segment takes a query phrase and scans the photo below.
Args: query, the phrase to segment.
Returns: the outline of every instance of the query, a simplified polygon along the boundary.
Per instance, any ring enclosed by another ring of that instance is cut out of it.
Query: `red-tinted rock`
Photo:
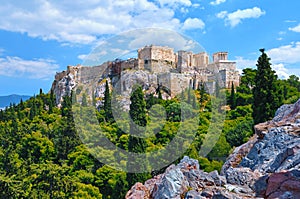
[[[135,184],[127,193],[125,197],[127,199],[146,199],[150,198],[149,191],[143,184],[138,182],[138,183]]]

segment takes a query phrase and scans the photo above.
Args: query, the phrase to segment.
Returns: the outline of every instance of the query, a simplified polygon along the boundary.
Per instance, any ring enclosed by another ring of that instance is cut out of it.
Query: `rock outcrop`
[[[153,199],[176,198],[194,199],[217,198],[226,198],[230,199],[241,198],[296,198],[300,198],[300,100],[292,105],[284,105],[278,109],[273,120],[256,125],[255,130],[256,134],[246,143],[235,149],[224,164],[220,174],[216,171],[208,173],[201,170],[197,161],[185,156],[178,165],[172,165],[167,168],[165,172],[145,182],[144,184],[138,183],[129,190],[126,196],[127,199],[149,198]]]

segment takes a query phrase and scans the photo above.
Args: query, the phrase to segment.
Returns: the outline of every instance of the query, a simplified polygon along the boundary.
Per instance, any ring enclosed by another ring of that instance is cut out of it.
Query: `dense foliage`
[[[262,122],[272,119],[274,115],[276,110],[282,103],[282,94],[279,85],[276,73],[271,67],[270,59],[264,51],[264,49],[260,49],[261,53],[262,53],[257,62],[257,71],[254,79],[253,98],[253,119],[256,124]]]
[[[21,101],[18,105],[13,104],[0,113],[0,198],[123,198],[130,186],[137,181],[143,181],[152,176],[164,171],[165,168],[150,173],[136,174],[125,173],[114,169],[101,163],[90,153],[82,142],[77,133],[72,115],[72,101],[76,96],[65,96],[61,109],[55,106],[55,97],[52,92],[48,94],[41,93],[25,102]],[[131,97],[130,113],[132,120],[131,124],[125,121],[117,124],[112,117],[112,113],[110,105],[111,98],[107,82],[103,106],[95,110],[100,126],[110,141],[124,150],[141,153],[157,150],[167,146],[178,133],[179,127],[183,133],[179,135],[183,138],[190,136],[196,137],[185,154],[200,161],[201,168],[206,171],[220,170],[223,162],[231,151],[237,146],[247,141],[253,135],[253,115],[252,104],[255,100],[252,93],[256,87],[255,96],[263,83],[257,81],[261,74],[257,74],[259,70],[249,69],[244,69],[240,86],[227,91],[228,106],[216,107],[212,102],[216,97],[206,94],[204,84],[196,91],[188,90],[171,100],[162,100],[160,90],[154,95],[145,96],[140,86],[136,88]],[[293,103],[299,98],[300,85],[298,76],[291,76],[288,80],[282,80],[274,79],[275,83],[283,92],[279,94],[285,103]],[[199,155],[202,144],[212,122],[217,122],[212,131],[222,130],[214,147],[205,158]],[[148,133],[153,135],[146,138],[138,138],[126,133],[122,129],[132,129],[137,127],[133,124],[148,128],[134,129],[138,131],[144,129],[142,133]],[[196,114],[199,120],[199,124],[195,129],[190,123],[190,118]],[[218,123],[222,110],[226,110],[226,117],[224,125]],[[87,110],[90,103],[85,96],[81,108]],[[93,141],[98,138],[88,131],[82,133]],[[165,114],[166,122],[156,119],[155,115],[162,115]],[[81,117],[82,120],[90,120],[89,115]],[[225,89],[219,89],[218,96],[223,94]],[[114,158],[113,154],[107,153],[107,158]],[[264,56],[262,61],[269,61]],[[92,125],[86,129],[94,129]],[[175,161],[181,160],[182,156]],[[123,125],[121,129],[119,125]]]

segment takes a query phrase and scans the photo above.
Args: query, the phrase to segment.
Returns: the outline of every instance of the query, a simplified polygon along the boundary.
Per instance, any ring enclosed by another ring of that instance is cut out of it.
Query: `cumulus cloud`
[[[251,68],[255,69],[256,68],[257,60],[246,59],[242,57],[236,57],[236,60],[234,60],[237,64],[237,69],[239,70],[240,74],[242,74],[242,70],[246,68]],[[276,73],[280,79],[288,79],[289,77],[292,73],[289,69],[286,68],[285,64],[281,63],[276,63],[278,64],[272,64],[271,66],[274,71],[276,71]]]
[[[256,60],[246,59],[242,57],[239,56],[235,57],[236,59],[232,61],[235,61],[237,65],[237,67],[240,71],[245,68],[255,68],[256,66]]]
[[[300,33],[300,24],[298,24],[298,25],[292,28],[289,28],[290,31],[292,31]]]
[[[281,47],[271,49],[266,52],[271,59],[272,62],[277,64],[279,63],[294,64],[300,62],[300,42],[295,42],[288,45],[280,46]]]
[[[276,71],[276,73],[280,79],[288,79],[290,75],[288,70],[285,66],[284,64],[280,63],[281,64],[276,64],[272,65],[272,69]]]
[[[234,27],[236,26],[242,22],[242,20],[252,18],[258,18],[265,14],[266,12],[257,7],[252,7],[254,8],[243,9],[245,10],[240,10],[240,9],[234,12],[230,13],[226,12],[228,11],[223,11],[219,13],[216,15],[218,18],[225,19],[226,26],[227,25],[231,25],[229,26]]]
[[[205,24],[201,19],[197,18],[189,18],[187,19],[186,19],[184,23],[182,28],[183,30],[198,29],[203,29],[205,26]]]
[[[28,77],[34,79],[45,79],[43,80],[51,79],[54,77],[53,76],[59,68],[59,65],[53,60],[47,59],[43,59],[25,60],[21,58],[17,57],[12,57],[8,56],[4,58],[0,58],[0,75],[11,77]]]
[[[300,42],[294,42],[288,45],[278,46],[280,47],[270,49],[266,51],[267,55],[271,58],[272,67],[274,71],[275,70],[278,77],[282,79],[286,79],[292,74],[300,75],[300,68],[294,66],[300,65]],[[257,60],[254,60],[246,59],[242,57],[236,57],[237,66],[237,67],[240,71],[245,68],[255,68],[255,67]]]
[[[55,40],[62,42],[85,44],[89,44],[96,41],[100,35],[106,35],[115,34],[132,29],[148,27],[155,27],[166,28],[176,30],[184,24],[175,15],[175,9],[182,9],[187,12],[186,8],[194,6],[190,0],[159,0],[155,1],[143,0],[108,0],[104,1],[94,0],[81,1],[77,0],[71,1],[66,0],[58,1],[32,1],[24,3],[25,1],[17,0],[12,3],[9,1],[0,5],[0,29],[8,31],[27,33],[29,36],[41,38],[45,40]]]
[[[224,3],[227,1],[225,0],[216,0],[209,3],[214,6],[217,5],[222,4],[220,3]]]

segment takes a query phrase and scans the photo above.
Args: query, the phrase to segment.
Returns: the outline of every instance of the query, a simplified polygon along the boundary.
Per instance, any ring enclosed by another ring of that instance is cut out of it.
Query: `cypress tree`
[[[129,138],[128,149],[130,152],[139,153],[145,153],[147,145],[145,140],[142,138],[138,137],[133,134],[140,133],[141,133],[139,127],[145,127],[147,123],[146,116],[146,105],[143,92],[141,86],[138,86],[133,92],[130,98],[131,101],[129,114],[130,114],[132,121],[130,125],[130,133]],[[132,186],[134,183],[139,182],[144,182],[149,176],[149,174],[145,172],[146,173],[127,173],[127,181],[129,186]],[[127,167],[136,167],[138,163],[139,165],[143,167],[146,172],[146,165],[147,165],[145,160],[141,160],[138,162],[132,162],[132,160],[129,156],[127,164]]]
[[[105,117],[106,121],[112,121],[113,119],[112,109],[111,104],[111,95],[110,93],[108,81],[106,80],[105,88],[104,99],[104,107]]]
[[[82,101],[81,105],[84,107],[87,107],[88,105],[87,100],[87,96],[84,92],[82,96]]]
[[[235,90],[233,82],[232,83],[231,88],[231,92],[229,100],[229,103],[230,107],[232,110],[236,108],[236,99]]]
[[[56,141],[55,146],[56,144],[57,157],[57,161],[60,160],[66,160],[69,153],[73,149],[80,144],[80,141],[75,129],[75,124],[73,118],[72,109],[72,105],[71,96],[67,95],[63,97],[63,100],[61,108],[62,115],[61,128],[58,133],[54,139]]]
[[[253,110],[253,118],[255,124],[269,120],[273,118],[276,110],[281,104],[281,96],[279,96],[279,88],[277,80],[277,75],[276,77],[275,72],[271,67],[270,59],[266,54],[264,49],[260,49],[261,55],[258,59],[256,66],[257,66],[257,72],[254,80],[255,84],[253,91],[253,102],[252,106]]]
[[[36,100],[34,96],[34,99],[32,101],[31,108],[30,106],[29,119],[31,120],[37,115],[37,111]]]
[[[201,82],[200,91],[200,98],[199,99],[200,107],[202,107],[205,100],[205,93],[206,95],[205,87],[203,82]]]

